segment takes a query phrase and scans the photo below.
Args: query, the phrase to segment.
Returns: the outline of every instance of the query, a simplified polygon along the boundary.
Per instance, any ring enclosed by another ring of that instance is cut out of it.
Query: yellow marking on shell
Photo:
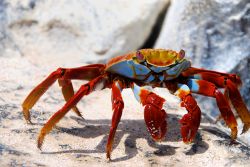
[[[157,49],[143,49],[139,51],[144,55],[147,62],[149,64],[156,66],[168,66],[176,63],[176,61],[178,61],[182,59],[177,52],[171,50]]]

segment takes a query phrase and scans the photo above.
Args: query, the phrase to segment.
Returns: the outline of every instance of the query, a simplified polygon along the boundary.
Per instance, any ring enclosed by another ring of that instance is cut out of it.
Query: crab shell
[[[178,77],[180,73],[190,67],[191,65],[190,61],[184,59],[185,54],[182,49],[179,53],[171,50],[157,49],[143,49],[136,52],[133,52],[129,54],[113,58],[108,62],[105,70],[109,72],[117,74],[128,78],[142,81],[146,83],[149,83],[154,81],[161,82],[165,80],[171,80]]]

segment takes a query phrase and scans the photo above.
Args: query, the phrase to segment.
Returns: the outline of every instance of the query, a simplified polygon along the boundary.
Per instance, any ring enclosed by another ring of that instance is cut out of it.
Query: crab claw
[[[167,127],[166,116],[167,116],[165,110],[162,109],[160,110],[154,106],[152,105],[146,105],[144,110],[144,116],[145,122],[147,126],[147,128],[150,133],[152,137],[155,141],[160,141],[165,136],[166,132],[166,125]]]
[[[167,115],[164,109],[162,109],[165,99],[161,97],[149,90],[144,87],[140,87],[134,83],[133,83],[131,87],[136,98],[144,107],[144,117],[147,128],[150,133],[152,137],[155,141],[159,141],[162,140],[165,135],[167,130],[166,127],[167,126],[166,117]]]
[[[193,122],[190,114],[185,114],[181,120],[180,121],[181,125],[182,124],[181,130],[181,134],[183,139],[183,142],[189,144],[187,143],[191,143],[195,136],[198,129],[197,126],[193,126],[192,124]]]
[[[188,113],[184,115],[180,121],[181,125],[181,133],[183,140],[184,143],[191,143],[195,137],[196,134],[200,125],[201,113],[200,109],[197,104],[193,97],[189,94],[183,100],[182,107],[185,107],[188,111]]]
[[[144,117],[147,128],[150,133],[152,137],[155,141],[161,141],[164,137],[166,133],[167,129],[166,128],[167,125],[166,118],[167,115],[164,109],[162,109],[163,103],[166,100],[153,93],[150,93],[147,97],[147,98],[144,110]]]

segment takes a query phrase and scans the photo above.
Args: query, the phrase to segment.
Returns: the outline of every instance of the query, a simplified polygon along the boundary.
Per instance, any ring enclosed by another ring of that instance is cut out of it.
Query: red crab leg
[[[70,83],[63,82],[65,83],[64,85],[62,80],[77,79],[88,80],[96,77],[101,74],[101,73],[105,67],[105,65],[99,64],[94,64],[96,65],[82,66],[84,67],[65,69],[67,68],[59,68],[55,71],[51,73],[48,77],[33,89],[29,94],[24,101],[22,105],[23,109],[23,114],[26,121],[31,123],[30,118],[30,113],[29,111],[39,99],[55,81],[60,78],[62,81],[64,98],[66,95],[67,99],[68,99],[71,94],[73,93],[70,87]],[[67,91],[72,93],[66,93],[65,95],[65,89]]]
[[[243,100],[237,87],[241,85],[241,81],[239,77],[237,75],[233,74],[228,74],[205,70],[201,69],[191,68],[189,69],[183,73],[184,76],[191,77],[196,79],[200,79],[208,81],[214,83],[217,87],[221,88],[225,88],[231,102],[238,114],[240,118],[244,125],[242,132],[243,133],[245,133],[250,127],[250,113],[247,108]]]
[[[240,78],[235,74],[222,73],[220,72],[209,70],[202,69],[191,67],[186,70],[187,71],[182,72],[182,75],[188,77],[192,77],[196,79],[201,79],[206,80],[212,82],[218,86],[221,85],[223,87],[224,87],[220,79],[223,79],[223,82],[225,78],[230,79],[236,86],[240,86],[242,83]]]
[[[74,91],[73,86],[71,80],[62,79],[58,79],[58,82],[61,87],[62,92],[65,100],[66,102],[74,95]],[[72,109],[77,115],[83,118],[80,112],[76,106],[75,105]]]
[[[181,106],[187,108],[185,109],[189,112],[188,113],[184,115],[180,121],[181,125],[182,123],[181,132],[183,140],[184,143],[188,143],[192,142],[198,130],[200,124],[201,116],[201,112],[199,106],[198,106],[196,101],[192,96],[190,90],[188,86],[184,84],[178,84],[177,87],[178,88],[174,95],[178,96],[181,100]]]
[[[155,141],[159,141],[162,140],[166,133],[167,129],[166,130],[167,125],[166,118],[167,115],[164,109],[162,109],[165,99],[159,96],[143,87],[140,87],[134,83],[132,85],[132,89],[134,94],[136,98],[144,107],[144,116],[145,122],[150,133],[152,137]]]
[[[111,153],[112,149],[112,146],[114,138],[116,131],[117,128],[120,121],[120,120],[124,106],[124,103],[121,94],[123,87],[124,87],[121,81],[117,80],[118,81],[113,82],[112,87],[112,105],[113,113],[111,126],[109,135],[108,140],[106,147],[106,157],[110,160]]]
[[[223,94],[218,90],[214,84],[204,80],[189,79],[187,82],[187,84],[191,90],[192,92],[200,94],[207,96],[213,97],[216,99],[217,105],[221,113],[222,118],[224,119],[226,124],[231,130],[231,137],[233,140],[236,139],[237,135],[237,123],[232,111],[227,100]]]
[[[73,107],[77,104],[84,95],[88,95],[90,93],[95,90],[96,87],[99,87],[101,89],[105,88],[107,86],[105,81],[106,81],[104,76],[100,76],[92,80],[86,84],[82,85],[78,91],[70,98],[62,108],[53,115],[43,127],[40,132],[37,145],[40,150],[42,145],[46,134],[48,134],[56,124],[57,123],[59,122],[61,118],[63,118],[66,113]],[[104,86],[102,87],[99,86]]]

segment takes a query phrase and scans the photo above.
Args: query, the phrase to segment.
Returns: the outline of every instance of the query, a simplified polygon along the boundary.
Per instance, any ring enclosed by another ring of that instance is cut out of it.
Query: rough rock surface
[[[5,1],[0,1],[0,57],[5,56],[20,56],[20,52],[18,47],[13,40],[12,41],[11,35],[8,28],[7,27],[7,14],[6,9],[7,5]]]
[[[243,94],[244,99],[248,106],[250,106],[250,71],[249,73],[250,69],[250,56],[248,57],[247,57],[241,60],[238,64],[232,71],[234,73],[235,73],[239,74],[241,78],[244,82],[242,84],[241,90],[241,94]]]
[[[148,37],[159,14],[170,0],[148,0],[128,2],[126,1],[114,1],[110,0],[106,1],[93,1],[85,0],[81,1],[75,0],[70,1],[64,0],[59,1],[17,0],[6,1],[4,2],[5,8],[7,26],[11,34],[13,39],[23,55],[36,64],[43,64],[50,58],[50,65],[59,66],[63,66],[67,60],[78,65],[88,62],[106,60],[111,57],[126,53],[140,47]]]
[[[239,75],[243,82],[241,90],[244,100],[250,109],[249,91],[250,71],[249,63],[250,53],[250,1],[242,0],[229,0],[225,1],[217,0],[200,1],[198,0],[191,0],[183,2],[182,0],[173,0],[169,9],[159,37],[155,45],[156,48],[171,48],[176,50],[185,49],[187,57],[191,59],[193,66],[200,67],[223,72],[235,73]],[[204,101],[201,106],[202,106],[204,112],[215,119],[218,115],[218,110],[214,100],[206,100],[209,98],[203,98]],[[250,144],[249,135],[245,135],[241,137],[246,142]],[[240,127],[242,127],[241,121],[239,123]]]
[[[155,46],[157,48],[170,48],[176,50],[184,49],[187,53],[187,57],[191,58],[194,66],[229,72],[244,58],[250,56],[250,41],[249,43],[250,35],[250,2],[245,0],[228,0],[224,1],[220,0],[210,0],[206,1],[190,0],[184,2],[181,0],[173,0],[169,9],[160,35]]]

